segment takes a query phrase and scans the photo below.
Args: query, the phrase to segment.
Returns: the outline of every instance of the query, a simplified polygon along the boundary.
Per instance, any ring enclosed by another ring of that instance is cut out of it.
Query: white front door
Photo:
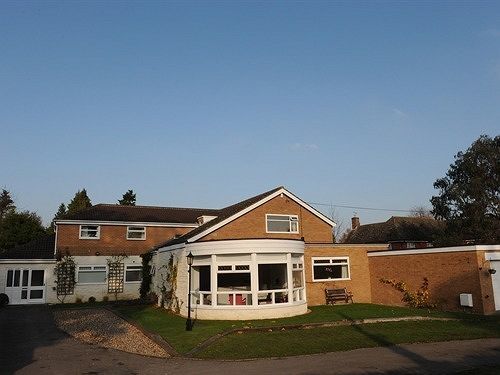
[[[45,271],[38,269],[11,269],[7,271],[7,278],[5,292],[8,295],[10,304],[18,304],[41,303],[45,303]]]
[[[492,279],[493,290],[495,306],[495,310],[500,310],[500,260],[495,260],[497,261],[491,261],[490,265],[491,269],[495,269],[497,272],[491,275]]]

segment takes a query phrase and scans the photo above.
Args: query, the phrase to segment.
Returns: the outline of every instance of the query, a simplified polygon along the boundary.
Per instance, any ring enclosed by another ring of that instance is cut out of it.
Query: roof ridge
[[[90,208],[98,206],[115,207],[134,208],[140,208],[159,209],[163,209],[184,210],[197,210],[204,211],[202,210],[213,211],[220,211],[220,209],[210,208],[188,207],[183,207],[161,206],[138,205],[131,206],[133,205],[125,205],[106,203],[100,203],[95,205],[94,205]]]

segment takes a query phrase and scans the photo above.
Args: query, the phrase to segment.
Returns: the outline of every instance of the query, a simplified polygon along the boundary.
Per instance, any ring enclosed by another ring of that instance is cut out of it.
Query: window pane
[[[22,290],[21,293],[21,299],[27,299],[27,290]]]
[[[241,270],[249,270],[249,265],[236,265],[235,268],[236,271]]]
[[[259,286],[259,290],[264,290],[283,289],[287,288],[287,264],[259,264],[258,266]]]
[[[303,272],[301,271],[295,271],[294,269],[293,274],[293,287],[295,288],[302,287],[303,285],[303,277],[302,279]]]
[[[332,259],[332,263],[347,263],[347,259]]]
[[[218,270],[221,271],[228,271],[232,270],[232,266],[228,265],[230,266],[218,266]]]
[[[44,270],[32,270],[31,279],[31,286],[43,286],[44,284]]]
[[[14,287],[18,287],[20,282],[20,270],[15,270],[14,273],[14,280],[13,285]]]
[[[43,297],[43,290],[30,290],[30,299],[42,299]]]
[[[211,291],[211,283],[210,266],[200,266],[198,267],[199,275],[199,290],[202,291]]]
[[[23,270],[22,273],[22,286],[28,286],[28,281],[29,271],[27,270]]]
[[[93,269],[97,271],[98,270],[106,270],[106,266],[94,266]]]
[[[13,281],[13,270],[8,270],[7,275],[7,281],[6,286],[8,287],[12,287]]]
[[[286,221],[274,221],[268,220],[268,231],[271,232],[290,232],[290,224],[288,220]]]
[[[218,291],[233,291],[246,290],[250,290],[250,273],[224,273],[217,275],[218,283]]]
[[[104,283],[106,279],[106,272],[100,271],[86,271],[84,272],[79,272],[78,275],[78,282],[81,283]]]
[[[129,282],[141,281],[142,279],[142,271],[138,270],[127,270],[126,273],[126,281]]]
[[[314,279],[318,280],[323,279],[343,279],[349,277],[348,272],[348,268],[347,264],[345,265],[314,265]]]

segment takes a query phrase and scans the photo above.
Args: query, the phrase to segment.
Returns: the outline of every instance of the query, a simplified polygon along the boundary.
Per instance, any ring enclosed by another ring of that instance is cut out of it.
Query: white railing
[[[304,292],[304,287],[300,287],[298,288],[294,288],[293,291],[293,302],[302,301],[306,300],[305,299]]]
[[[258,290],[258,304],[260,305],[273,304],[288,303],[288,289],[281,289],[279,290]]]
[[[222,306],[243,306],[252,305],[252,292],[247,292],[243,293],[240,291],[237,292],[233,291],[217,291],[217,305]]]

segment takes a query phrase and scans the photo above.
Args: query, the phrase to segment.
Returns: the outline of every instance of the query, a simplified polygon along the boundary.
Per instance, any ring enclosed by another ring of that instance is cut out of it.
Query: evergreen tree
[[[87,194],[86,189],[82,189],[80,192],[80,190],[76,193],[74,197],[69,204],[68,204],[66,213],[68,214],[72,214],[84,209],[91,207],[92,207],[91,201]]]
[[[42,224],[42,220],[36,213],[27,211],[21,212],[17,212],[14,210],[10,210],[4,217],[0,224],[0,249],[8,249],[28,242],[47,232],[45,230]]]
[[[55,220],[63,218],[67,213],[66,206],[64,203],[61,203],[52,221],[49,230],[48,228],[48,232],[53,233],[55,232]]]
[[[439,190],[439,195],[432,197],[431,202],[433,206],[432,214],[438,219],[446,220],[446,238],[440,241],[440,245],[463,244],[464,241],[472,241],[476,243],[499,243],[500,237],[500,135],[493,138],[483,135],[473,143],[469,149],[464,152],[459,152],[455,157],[455,162],[451,164],[446,176],[435,181],[434,188]]]
[[[122,199],[118,201],[120,205],[136,206],[136,194],[132,191],[134,190],[128,190],[124,195],[123,193]]]
[[[11,197],[10,192],[5,189],[2,189],[2,191],[0,194],[0,220],[10,211],[15,209],[17,207],[15,207],[13,199]]]

